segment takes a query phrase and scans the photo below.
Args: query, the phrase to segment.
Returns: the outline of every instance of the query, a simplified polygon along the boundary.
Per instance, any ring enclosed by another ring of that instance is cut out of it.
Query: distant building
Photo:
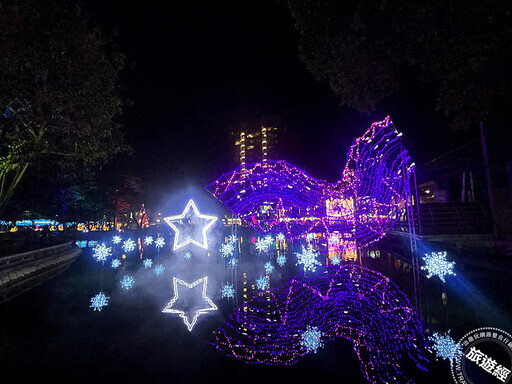
[[[238,166],[242,166],[249,164],[266,161],[270,159],[277,159],[278,154],[277,150],[278,146],[277,129],[276,127],[268,127],[262,126],[259,130],[247,131],[241,131],[238,136],[235,142],[236,151],[235,160]]]

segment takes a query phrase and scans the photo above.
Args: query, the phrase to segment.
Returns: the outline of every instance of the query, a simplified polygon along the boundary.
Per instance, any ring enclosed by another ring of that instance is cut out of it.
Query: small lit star
[[[121,279],[121,287],[127,290],[131,289],[133,287],[134,281],[133,277],[129,276],[130,275],[125,275],[123,279],[122,281]]]
[[[318,348],[323,347],[323,343],[321,340],[323,333],[316,327],[312,327],[308,325],[306,330],[301,336],[302,340],[301,341],[301,345],[306,349],[308,353],[312,352],[316,353]]]
[[[260,276],[256,281],[257,288],[260,290],[265,290],[269,288],[269,279],[266,277]]]
[[[135,241],[134,241],[131,239],[126,239],[128,240],[124,241],[122,247],[125,252],[130,252],[134,250],[136,245]]]
[[[157,265],[156,265],[154,269],[154,272],[157,276],[161,276],[163,273],[165,269],[165,267],[161,264]]]
[[[121,265],[121,261],[118,259],[113,259],[111,263],[111,267],[113,268],[117,268]]]
[[[222,298],[234,298],[235,291],[233,285],[234,284],[230,284],[226,283],[227,284],[222,285],[221,290]]]
[[[121,236],[115,235],[112,240],[113,244],[119,244],[122,240]]]
[[[144,268],[147,269],[152,267],[153,263],[152,259],[145,259],[143,262]]]
[[[95,309],[93,310],[96,311],[101,311],[103,307],[109,306],[108,305],[108,300],[111,298],[107,296],[102,292],[100,292],[100,293],[91,298],[91,303],[90,307]]]
[[[267,274],[271,274],[275,268],[272,264],[271,262],[268,262],[264,264],[264,268]]]
[[[277,256],[276,261],[279,266],[282,267],[285,265],[287,258],[286,260],[286,256],[285,256],[281,254],[282,255]]]
[[[151,245],[154,241],[153,237],[151,236],[146,236],[144,240],[145,244],[147,245]]]
[[[157,248],[161,248],[166,244],[164,238],[162,237],[158,237],[155,242],[155,245]]]
[[[190,260],[192,256],[191,252],[185,252],[184,254],[184,258],[188,260]]]

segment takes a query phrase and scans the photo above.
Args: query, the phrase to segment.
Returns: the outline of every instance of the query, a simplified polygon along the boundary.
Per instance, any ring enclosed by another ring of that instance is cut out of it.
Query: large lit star
[[[192,330],[199,316],[209,311],[213,311],[218,309],[216,305],[206,296],[208,277],[206,276],[202,278],[197,280],[190,284],[180,279],[173,277],[173,281],[174,297],[165,308],[164,308],[162,312],[167,313],[174,313],[178,314],[183,320],[189,331],[193,331]],[[202,289],[202,298],[207,302],[208,306],[204,308],[200,308],[196,310],[194,315],[191,322],[189,318],[185,311],[172,307],[179,298],[178,284],[182,285],[190,289],[191,289],[201,283],[203,284]]]
[[[173,251],[189,244],[194,244],[204,249],[208,249],[208,247],[206,231],[211,228],[217,219],[217,217],[208,215],[200,214],[193,200],[190,199],[181,215],[177,215],[164,218],[165,221],[175,232],[173,247]],[[189,217],[190,217],[190,210],[193,210],[194,215],[198,218],[203,220],[205,223],[201,231],[201,242],[191,237],[185,236],[185,241],[180,243],[180,228],[175,224],[182,224],[181,222]]]

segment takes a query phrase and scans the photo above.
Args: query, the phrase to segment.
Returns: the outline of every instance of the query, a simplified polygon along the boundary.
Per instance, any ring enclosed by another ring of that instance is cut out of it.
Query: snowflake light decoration
[[[105,261],[112,254],[111,252],[111,248],[106,247],[104,243],[100,246],[98,244],[94,249],[93,257],[99,262],[100,261]]]
[[[191,252],[185,252],[184,254],[184,258],[188,260],[190,260],[192,256]]]
[[[121,288],[128,290],[132,288],[134,283],[134,278],[128,275],[125,275],[121,281]]]
[[[341,261],[339,257],[337,256],[335,256],[330,259],[332,265],[340,265]]]
[[[295,253],[297,257],[298,261],[295,265],[303,265],[305,272],[308,271],[316,272],[316,266],[322,265],[316,258],[318,254],[316,253],[310,245],[307,249],[302,245],[302,253]]]
[[[264,268],[267,274],[271,274],[275,268],[272,264],[271,262],[268,262],[264,264]]]
[[[300,344],[306,349],[308,353],[312,352],[316,353],[318,348],[323,347],[323,343],[321,339],[323,334],[317,327],[313,327],[308,325],[306,330],[301,336],[301,340]]]
[[[267,244],[269,248],[273,243],[274,241],[271,235],[267,235],[268,236],[265,236],[264,240]]]
[[[115,235],[112,240],[113,244],[119,244],[122,240],[121,236]]]
[[[161,248],[166,244],[164,238],[162,237],[158,237],[155,241],[155,245],[157,248]]]
[[[457,275],[453,272],[453,268],[456,262],[449,262],[446,260],[447,252],[445,251],[443,252],[433,252],[430,254],[425,254],[425,258],[424,256],[423,259],[426,265],[421,267],[422,270],[428,270],[427,278],[434,276],[438,276],[444,284],[445,282],[445,275]]]
[[[233,255],[234,251],[235,248],[233,243],[229,243],[225,244],[222,244],[220,250],[220,252],[224,258],[228,257]]]
[[[151,245],[154,241],[153,237],[151,236],[146,236],[144,240],[145,244],[147,245]]]
[[[276,239],[280,242],[286,241],[285,240],[285,235],[283,233],[279,233],[276,237]]]
[[[144,268],[147,269],[152,267],[153,263],[152,259],[145,259],[143,262]]]
[[[235,244],[237,241],[237,237],[234,235],[230,235],[228,238],[228,242],[232,244]]]
[[[154,272],[157,276],[161,276],[163,273],[165,269],[165,267],[161,264],[157,265],[156,265],[154,269]]]
[[[458,355],[463,354],[461,344],[455,342],[449,335],[450,331],[449,331],[444,335],[440,334],[436,332],[429,339],[434,343],[433,348],[436,353],[436,359],[439,358],[451,360],[455,359]]]
[[[307,241],[311,241],[315,238],[315,234],[313,233],[307,233],[306,235],[306,239]]]
[[[233,285],[234,284],[225,283],[227,284],[222,285],[221,290],[222,298],[234,298],[235,291]]]
[[[113,268],[117,268],[121,265],[121,261],[118,259],[113,259],[111,263],[111,267]]]
[[[122,247],[125,252],[130,252],[134,250],[136,245],[135,241],[134,241],[131,239],[126,239],[128,240],[124,241]]]
[[[256,280],[256,284],[258,289],[263,291],[269,288],[269,279],[266,277],[261,276]]]
[[[255,244],[256,250],[260,253],[267,252],[269,248],[269,244],[264,240],[266,239],[258,239]]]
[[[101,311],[103,307],[109,306],[108,305],[108,300],[111,298],[107,296],[102,292],[101,292],[91,298],[91,303],[90,307],[95,309],[93,310],[96,311]]]
[[[229,259],[228,263],[228,267],[231,268],[235,268],[237,265],[239,261],[238,259],[233,257],[234,258]]]
[[[281,254],[278,257],[277,255],[276,261],[279,266],[282,267],[285,265],[286,261],[287,260],[285,255]]]

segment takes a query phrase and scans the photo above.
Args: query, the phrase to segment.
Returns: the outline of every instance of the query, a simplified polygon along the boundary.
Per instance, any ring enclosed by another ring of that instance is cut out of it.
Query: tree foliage
[[[21,0],[14,2],[0,2],[0,96],[0,109],[4,112],[0,119],[0,177],[12,192],[23,175],[16,172],[27,168],[29,163],[40,167],[50,165],[55,173],[63,173],[78,169],[86,169],[106,163],[113,155],[127,149],[123,144],[119,125],[115,118],[123,111],[117,78],[124,65],[124,56],[113,50],[111,42],[103,36],[99,30],[89,30],[80,8],[71,2],[60,0],[44,1]],[[0,193],[0,210],[10,196]]]
[[[509,70],[512,57],[512,7],[510,3],[498,0],[445,1],[441,0],[350,0],[346,1],[330,0],[286,0],[300,35],[300,57],[318,80],[327,80],[335,93],[341,97],[341,102],[360,111],[370,112],[385,98],[399,91],[404,81],[404,72],[415,72],[419,81],[432,82],[437,88],[437,108],[450,117],[454,128],[465,127],[494,113],[505,111],[512,100],[512,77]]]

